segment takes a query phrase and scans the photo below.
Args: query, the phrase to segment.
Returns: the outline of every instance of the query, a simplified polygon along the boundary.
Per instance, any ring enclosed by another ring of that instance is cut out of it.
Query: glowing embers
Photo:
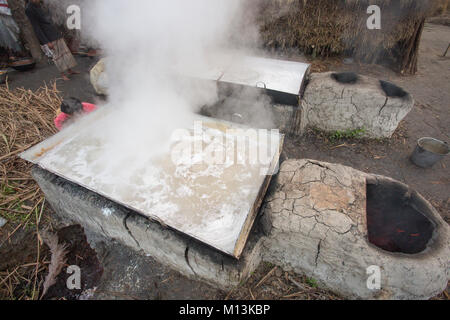
[[[435,227],[431,220],[427,216],[429,210],[424,201],[415,193],[402,184],[386,180],[378,180],[373,184],[368,182],[367,187],[367,223],[369,242],[382,249],[392,252],[411,254],[419,253],[425,250],[433,234]]]

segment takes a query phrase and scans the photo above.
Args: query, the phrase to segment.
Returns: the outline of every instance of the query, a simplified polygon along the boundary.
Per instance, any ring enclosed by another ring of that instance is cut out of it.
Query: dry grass
[[[224,300],[341,300],[342,298],[326,290],[320,289],[318,282],[314,279],[299,275],[292,272],[287,272],[278,267],[263,261],[247,281],[228,293]]]
[[[56,130],[53,124],[53,120],[60,106],[61,98],[55,84],[49,87],[45,86],[34,92],[20,88],[11,91],[8,86],[0,86],[0,216],[6,219],[9,223],[2,230],[0,240],[0,249],[8,251],[7,245],[20,247],[19,255],[23,252],[23,257],[8,256],[8,259],[0,263],[0,297],[12,299],[38,299],[38,293],[42,280],[42,273],[48,268],[41,250],[42,242],[39,235],[39,227],[45,207],[45,199],[38,186],[30,175],[31,165],[18,157],[21,152],[54,134]],[[18,244],[11,244],[14,236],[24,230],[28,230],[24,239]]]
[[[437,4],[436,9],[434,13],[435,15],[438,14],[445,14],[450,11],[450,0],[437,0],[438,3]]]
[[[61,98],[55,84],[51,87],[42,87],[35,92],[20,88],[12,91],[6,86],[0,87],[0,176],[1,194],[0,201],[1,215],[4,215],[6,211],[14,213],[23,212],[23,214],[29,214],[42,198],[39,189],[30,176],[31,165],[17,157],[21,152],[56,133],[56,129],[53,124],[53,120],[61,103]],[[26,200],[28,205],[22,206]]]

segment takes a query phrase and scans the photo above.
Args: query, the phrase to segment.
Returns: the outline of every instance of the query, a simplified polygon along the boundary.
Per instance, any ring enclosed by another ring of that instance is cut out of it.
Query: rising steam
[[[194,70],[208,70],[213,53],[230,48],[229,40],[239,20],[241,0],[229,0],[225,1],[213,0],[161,0],[147,1],[99,0],[93,1],[84,8],[88,22],[83,23],[83,32],[88,31],[92,37],[100,42],[108,57],[107,68],[108,72],[110,101],[104,108],[116,108],[114,114],[98,126],[98,134],[103,136],[110,148],[120,148],[122,154],[135,153],[137,149],[156,150],[163,146],[173,130],[191,125],[193,112],[205,104],[214,102],[217,98],[216,88],[212,83],[188,81],[182,75]]]

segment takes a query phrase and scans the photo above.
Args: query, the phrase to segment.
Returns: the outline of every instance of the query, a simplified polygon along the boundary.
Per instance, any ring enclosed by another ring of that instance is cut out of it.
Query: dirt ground
[[[346,66],[336,59],[312,61],[315,71],[342,70],[353,71],[391,81],[403,87],[412,94],[416,102],[414,109],[401,124],[391,140],[353,140],[331,141],[327,135],[311,131],[302,138],[286,138],[284,153],[287,158],[309,158],[352,166],[363,171],[390,176],[411,186],[425,196],[438,210],[448,223],[450,218],[450,156],[431,169],[419,169],[408,160],[419,137],[429,136],[449,142],[450,135],[450,52],[445,59],[441,56],[447,47],[450,36],[450,27],[436,24],[426,24],[421,43],[418,75],[412,76],[401,76],[383,67],[352,64]],[[128,250],[118,243],[105,240],[97,243],[95,249],[104,271],[94,297],[100,299],[340,299],[335,295],[317,288],[315,280],[286,272],[264,262],[248,281],[232,292],[217,290],[201,282],[190,280],[156,262],[150,257]],[[35,262],[37,238],[32,229],[21,229],[5,242],[3,240],[16,228],[13,223],[0,228],[0,256],[9,258],[0,260],[0,270],[11,270]],[[81,73],[68,82],[57,80],[57,86],[64,96],[75,96],[85,101],[94,102],[101,100],[90,85],[88,71],[95,63],[97,58],[77,57]],[[45,66],[26,73],[12,72],[9,77],[10,88],[23,87],[33,90],[58,78],[55,66]],[[12,292],[7,292],[6,298],[16,299],[21,297]],[[51,223],[51,208],[47,208],[44,213]],[[448,299],[448,293],[443,293],[437,299]],[[303,60],[298,56],[289,56],[296,60]]]

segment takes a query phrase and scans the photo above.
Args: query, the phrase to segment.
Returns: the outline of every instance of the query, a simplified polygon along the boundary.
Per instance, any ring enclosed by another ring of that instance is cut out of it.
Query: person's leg
[[[62,76],[62,79],[66,81],[70,80],[68,76],[75,74],[79,74],[79,72],[72,70],[77,64],[75,60],[65,42],[64,39],[59,39],[54,42],[54,50],[53,48],[54,56],[54,62],[56,66],[60,71]]]
[[[71,79],[63,72],[61,72],[61,76],[64,81],[68,81]]]
[[[80,72],[70,69],[68,69],[68,73],[71,75],[78,74],[80,74]]]

